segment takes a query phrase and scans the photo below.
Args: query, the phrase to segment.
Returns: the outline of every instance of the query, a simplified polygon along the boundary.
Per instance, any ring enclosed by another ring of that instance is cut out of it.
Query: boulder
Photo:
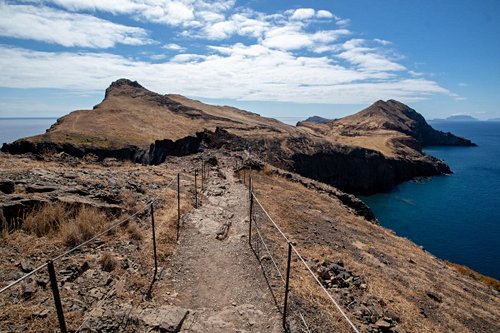
[[[152,308],[145,309],[139,314],[137,319],[145,325],[152,329],[157,329],[163,332],[179,332],[181,328],[184,321],[189,313],[189,310],[175,306],[169,305],[164,305],[157,308],[152,309]]]

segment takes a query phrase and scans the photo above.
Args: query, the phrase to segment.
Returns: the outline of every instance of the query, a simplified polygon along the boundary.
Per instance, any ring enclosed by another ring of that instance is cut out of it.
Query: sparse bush
[[[82,206],[76,215],[74,221],[71,221],[62,225],[60,230],[62,239],[65,244],[70,247],[73,247],[92,238],[102,227],[107,219],[105,214],[94,207]]]
[[[273,169],[269,164],[265,164],[263,168],[263,172],[267,175],[272,175],[273,171]]]
[[[106,251],[101,256],[99,260],[99,263],[103,271],[109,272],[113,271],[116,267],[117,265],[117,261],[116,259],[110,252]]]
[[[56,204],[50,203],[34,209],[25,216],[22,226],[23,230],[29,233],[34,234],[40,237],[50,234],[59,229],[59,227],[69,218],[69,212],[66,206],[60,203]]]
[[[131,240],[142,241],[143,239],[143,235],[139,227],[134,223],[130,223],[127,227],[127,231]]]
[[[125,210],[129,213],[134,213],[141,208],[136,194],[130,190],[124,190],[120,195],[120,199]]]

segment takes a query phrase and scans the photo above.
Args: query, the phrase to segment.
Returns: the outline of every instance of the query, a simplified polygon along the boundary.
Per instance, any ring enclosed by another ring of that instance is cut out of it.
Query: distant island
[[[431,122],[447,121],[454,122],[465,122],[476,121],[480,121],[480,120],[472,116],[468,115],[453,115],[443,119],[441,118],[440,118],[429,120]]]
[[[328,123],[332,121],[332,119],[330,119],[318,116],[311,116],[304,120],[297,123],[297,125],[298,125],[303,122],[310,122],[324,124]]]

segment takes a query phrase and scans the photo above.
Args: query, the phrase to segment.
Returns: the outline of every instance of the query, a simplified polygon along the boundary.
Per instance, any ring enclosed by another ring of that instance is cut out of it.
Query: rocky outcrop
[[[394,185],[417,177],[447,174],[451,173],[449,167],[439,160],[430,157],[422,160],[404,160],[387,158],[381,153],[371,150],[360,148],[355,148],[337,151],[332,149],[311,154],[298,153],[293,155],[293,166],[296,172],[302,175],[334,186],[349,193],[360,194],[371,194],[390,190]]]

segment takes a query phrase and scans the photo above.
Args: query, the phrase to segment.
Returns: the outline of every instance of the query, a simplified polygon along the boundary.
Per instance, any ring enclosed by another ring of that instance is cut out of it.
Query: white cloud
[[[11,5],[0,1],[0,36],[34,40],[71,47],[108,48],[117,44],[142,45],[153,42],[147,38],[147,33],[144,29],[117,24],[88,15],[71,13],[47,7],[37,7],[26,5]]]
[[[200,21],[213,21],[221,18],[221,14],[230,9],[234,6],[235,0],[24,0],[25,2],[44,3],[51,3],[71,11],[93,11],[108,12],[114,14],[126,14],[130,15],[138,20],[143,20],[156,23],[177,26],[195,26],[200,24]]]
[[[462,87],[466,87],[469,85],[467,83],[461,82],[457,84],[458,86]]]
[[[222,21],[215,23],[206,27],[205,29],[206,35],[205,37],[209,39],[214,39],[216,40],[225,39],[233,35],[237,30],[237,26],[234,21]]]
[[[278,101],[304,103],[369,103],[381,98],[385,99],[394,98],[404,101],[412,101],[425,98],[432,94],[452,95],[449,91],[441,87],[435,82],[423,79],[397,79],[383,71],[361,71],[332,63],[328,57],[300,57],[286,51],[271,49],[258,44],[249,46],[237,44],[231,46],[210,48],[215,54],[208,56],[193,54],[180,54],[167,61],[160,63],[138,61],[107,53],[61,53],[43,52],[0,46],[0,66],[3,75],[2,86],[14,88],[49,88],[74,89],[88,91],[101,91],[107,87],[110,82],[120,77],[126,77],[135,80],[155,91],[162,93],[178,93],[209,98],[226,98],[240,100]]]
[[[165,45],[161,47],[168,50],[178,51],[182,51],[186,50],[186,48],[174,43],[165,44]]]
[[[392,44],[391,42],[383,39],[379,39],[377,38],[373,40],[375,41],[373,42],[376,42],[384,46]]]
[[[367,71],[401,71],[406,69],[405,67],[391,60],[385,55],[378,53],[378,50],[374,48],[364,47],[365,41],[361,39],[352,39],[342,44],[345,51],[337,55],[340,58],[347,61],[352,64],[356,65],[360,70]]]
[[[286,26],[282,27],[275,28],[267,32],[262,44],[267,47],[288,50],[298,49],[311,46],[313,42],[307,34],[302,32],[300,26]]]
[[[351,34],[348,30],[343,29],[335,30],[326,30],[313,33],[308,33],[304,31],[302,25],[298,24],[289,24],[287,25],[273,28],[266,32],[262,44],[267,47],[288,50],[293,50],[305,48],[308,48],[320,53],[326,50],[331,50],[330,44],[338,39],[342,36]]]
[[[436,82],[424,79],[422,74],[406,69],[392,50],[386,48],[391,42],[382,39],[366,40],[353,38],[344,40],[353,33],[342,26],[348,24],[348,20],[340,18],[328,11],[303,8],[271,14],[260,13],[244,7],[233,8],[236,1],[208,0],[24,0],[37,6],[15,6],[30,9],[10,14],[27,16],[19,27],[7,19],[8,14],[0,10],[0,35],[3,26],[7,26],[5,34],[13,37],[37,39],[67,46],[109,47],[119,43],[132,44],[151,43],[145,30],[116,24],[91,16],[97,12],[125,15],[142,23],[146,21],[177,27],[172,30],[179,34],[171,40],[178,41],[181,36],[196,40],[189,45],[206,46],[209,51],[201,54],[175,43],[160,44],[141,53],[145,61],[109,53],[42,52],[0,45],[0,67],[3,71],[0,86],[18,88],[52,88],[102,91],[114,80],[122,76],[137,80],[149,88],[159,92],[170,92],[209,98],[225,98],[243,100],[297,102],[302,103],[369,103],[374,100],[394,98],[409,101],[422,99],[434,94],[444,94],[457,99],[461,97],[441,87]],[[222,41],[235,36],[244,36],[247,44],[224,45]],[[317,25],[335,22],[337,29],[321,29]],[[70,12],[41,5],[47,3]],[[174,55],[161,49],[181,52]]]
[[[318,10],[316,14],[316,17],[321,18],[333,18],[334,16],[330,11],[324,10]]]
[[[183,63],[200,61],[206,59],[206,57],[202,55],[192,54],[177,54],[179,55],[175,55],[171,60],[171,62],[178,63]]]
[[[291,20],[300,20],[298,21],[310,19],[314,17],[315,15],[315,10],[311,8],[300,8],[295,10],[294,10],[292,15],[290,17]]]

